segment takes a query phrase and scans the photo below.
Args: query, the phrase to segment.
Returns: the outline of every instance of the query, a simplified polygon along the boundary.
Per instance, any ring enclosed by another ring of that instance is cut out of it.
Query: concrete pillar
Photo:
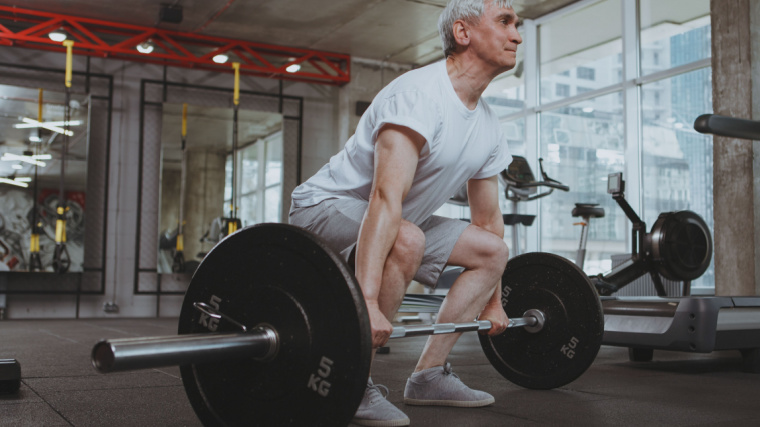
[[[755,59],[751,63],[751,80],[756,83],[752,85],[752,119],[760,121],[760,0],[750,0],[750,29],[751,49],[750,56]],[[753,164],[754,176],[754,218],[755,266],[755,295],[760,295],[760,141],[753,141],[754,160]]]
[[[716,295],[756,295],[756,258],[755,217],[756,205],[754,184],[756,173],[754,167],[752,141],[715,136],[714,141],[714,199],[715,235],[714,249],[716,288]],[[713,110],[717,114],[751,119],[753,111],[752,69],[752,44],[757,49],[757,39],[751,41],[751,8],[756,9],[758,0],[711,0],[713,93]]]

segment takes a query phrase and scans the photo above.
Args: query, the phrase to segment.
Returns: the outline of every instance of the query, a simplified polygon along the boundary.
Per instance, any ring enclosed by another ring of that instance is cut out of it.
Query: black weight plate
[[[712,255],[712,239],[710,231],[707,225],[699,215],[691,211],[679,211],[660,214],[648,237],[651,241],[651,248],[658,271],[666,278],[677,281],[684,280],[693,280],[701,276],[710,266]]]
[[[602,307],[596,292],[587,276],[574,264],[564,258],[549,253],[527,253],[509,260],[502,278],[502,303],[509,318],[522,317],[528,309],[537,309],[543,312],[546,318],[542,331],[532,333],[522,328],[509,328],[502,334],[494,337],[480,335],[481,346],[492,365],[507,379],[520,386],[532,389],[550,389],[560,387],[573,381],[586,371],[593,362],[600,348],[604,329]]]
[[[369,371],[371,350],[369,322],[360,289],[348,267],[316,237],[296,227],[283,224],[265,224],[246,228],[225,238],[208,254],[196,271],[185,296],[179,322],[179,334],[241,331],[231,322],[221,320],[216,323],[192,307],[194,302],[204,302],[249,328],[262,323],[270,325],[277,331],[280,341],[279,353],[273,361],[260,361],[249,359],[180,367],[187,395],[197,415],[205,425],[257,425],[272,426],[295,425],[345,425],[351,420],[363,396]]]

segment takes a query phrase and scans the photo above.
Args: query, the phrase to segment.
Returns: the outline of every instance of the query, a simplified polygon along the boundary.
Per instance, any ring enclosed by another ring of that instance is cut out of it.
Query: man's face
[[[471,48],[475,50],[478,56],[489,64],[497,68],[500,73],[513,68],[516,64],[516,56],[517,46],[523,41],[517,29],[518,18],[513,9],[498,7],[493,1],[487,0],[485,6],[485,12],[478,23],[471,27]]]

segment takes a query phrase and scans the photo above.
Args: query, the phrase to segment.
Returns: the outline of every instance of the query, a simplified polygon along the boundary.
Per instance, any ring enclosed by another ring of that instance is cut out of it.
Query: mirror
[[[228,233],[230,222],[243,227],[262,222],[278,222],[281,214],[282,195],[283,119],[281,114],[239,109],[238,114],[238,136],[233,168],[233,109],[187,105],[184,153],[182,132],[183,104],[164,103],[163,107],[162,126],[161,194],[160,199],[158,273],[182,272],[191,274],[205,254]],[[181,236],[181,254],[184,261],[184,269],[177,269],[178,235]],[[231,211],[233,188],[233,170],[235,178],[235,208]],[[180,215],[183,219],[182,234],[179,227]],[[183,157],[185,168],[183,175]]]
[[[65,92],[42,91],[42,118],[39,117],[40,89],[0,85],[0,271],[53,271],[58,200],[62,181],[67,210],[66,235],[65,245],[70,261],[69,272],[82,272],[84,262],[84,242],[87,171],[89,99],[87,95],[70,94],[70,110],[69,134],[64,165],[64,177],[61,181],[62,152],[64,142]],[[40,268],[30,265],[30,249],[32,229],[36,217],[38,227]]]

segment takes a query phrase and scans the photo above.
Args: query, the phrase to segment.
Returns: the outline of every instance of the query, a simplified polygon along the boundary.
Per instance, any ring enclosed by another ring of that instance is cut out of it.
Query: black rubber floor
[[[548,391],[526,390],[509,383],[498,374],[485,358],[474,333],[464,334],[449,358],[454,370],[466,384],[493,394],[496,398],[495,405],[477,409],[407,406],[401,403],[404,384],[425,341],[424,337],[392,340],[390,354],[378,356],[372,374],[374,381],[390,388],[390,400],[408,414],[414,426],[497,426],[508,425],[647,426],[657,425],[678,426],[760,426],[760,375],[741,372],[741,359],[738,352],[718,352],[706,355],[655,351],[654,362],[634,363],[628,361],[627,349],[603,346],[593,366],[578,380],[564,388]],[[112,319],[91,320],[0,321],[0,358],[16,358],[22,367],[22,386],[17,396],[0,396],[0,426],[196,426],[200,424],[187,400],[177,367],[101,375],[90,365],[90,350],[97,339],[175,334],[176,319]]]

